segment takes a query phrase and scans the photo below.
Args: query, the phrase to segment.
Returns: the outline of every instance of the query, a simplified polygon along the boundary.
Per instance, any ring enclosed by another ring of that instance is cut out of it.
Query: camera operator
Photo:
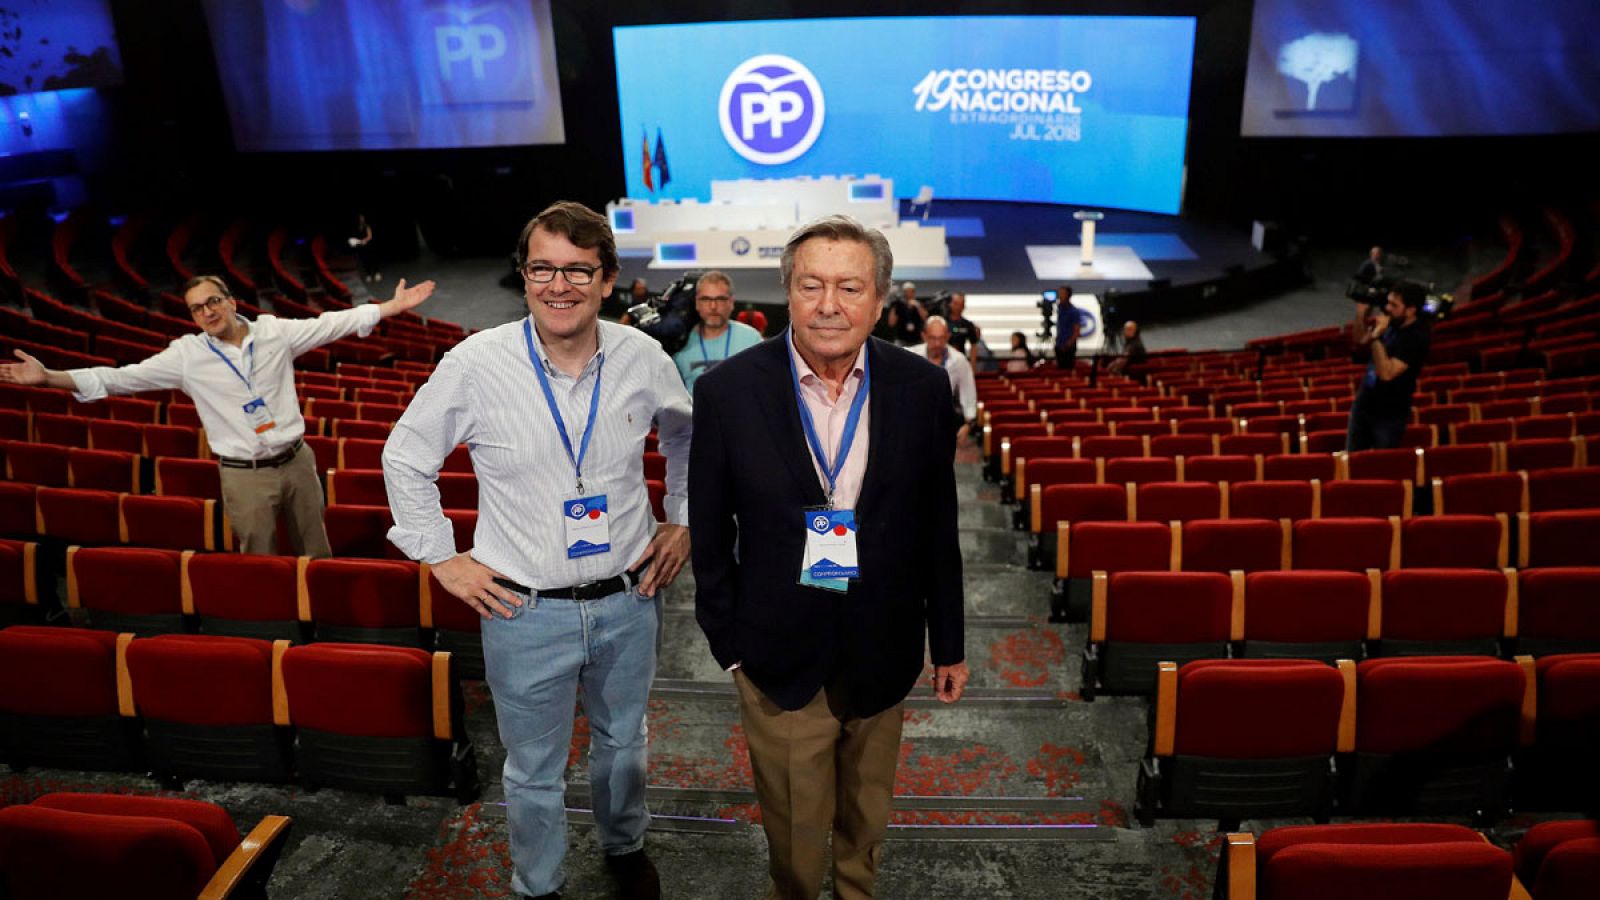
[[[950,300],[947,322],[950,332],[950,345],[963,354],[970,357],[969,343],[974,344],[978,341],[978,330],[976,325],[965,317],[966,297],[965,293],[954,293]]]
[[[1370,326],[1357,328],[1356,349],[1370,348],[1370,363],[1350,412],[1346,451],[1395,448],[1400,445],[1410,413],[1413,394],[1431,343],[1431,327],[1423,312],[1426,292],[1422,284],[1403,280],[1390,288],[1384,309],[1377,313]]]
[[[694,306],[700,322],[685,344],[673,357],[686,386],[692,395],[695,383],[702,374],[734,355],[761,342],[762,336],[758,330],[731,318],[735,302],[733,285],[730,277],[721,271],[713,270],[700,275],[694,290]]]
[[[916,297],[916,285],[908,280],[902,284],[900,296],[890,299],[885,308],[885,319],[891,340],[899,346],[911,346],[921,342],[921,334],[928,315],[926,310]]]

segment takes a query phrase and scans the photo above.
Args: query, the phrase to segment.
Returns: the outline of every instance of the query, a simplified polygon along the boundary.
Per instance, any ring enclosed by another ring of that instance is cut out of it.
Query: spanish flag
[[[642,159],[643,179],[645,186],[652,192],[656,191],[653,176],[653,160],[647,131],[642,130]]]

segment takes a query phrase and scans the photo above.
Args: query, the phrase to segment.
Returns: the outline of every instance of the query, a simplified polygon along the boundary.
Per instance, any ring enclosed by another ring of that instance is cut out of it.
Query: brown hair
[[[183,286],[179,294],[185,295],[191,290],[203,284],[210,284],[218,288],[227,297],[233,297],[233,293],[223,278],[215,275],[204,274],[191,277]]]
[[[787,289],[793,272],[795,257],[799,247],[810,240],[819,238],[828,240],[857,242],[868,246],[874,257],[874,282],[878,299],[884,299],[889,292],[893,267],[893,254],[885,237],[879,230],[865,227],[855,219],[844,215],[831,215],[822,217],[804,225],[789,238],[781,257],[781,284]]]
[[[526,264],[527,246],[535,228],[563,236],[577,248],[596,250],[604,277],[610,277],[619,271],[620,265],[613,233],[606,218],[583,205],[572,201],[557,201],[543,210],[525,225],[519,237],[515,255],[518,270]]]

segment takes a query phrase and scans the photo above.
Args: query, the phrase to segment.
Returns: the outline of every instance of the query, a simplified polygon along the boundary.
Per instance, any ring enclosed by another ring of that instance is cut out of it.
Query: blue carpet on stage
[[[893,275],[894,279],[969,281],[981,281],[985,278],[982,260],[977,256],[951,256],[949,267],[930,267],[896,266]]]
[[[1128,246],[1142,260],[1191,261],[1200,258],[1177,234],[1153,232],[1129,233],[1102,233],[1096,236],[1096,244],[1107,246]]]
[[[924,227],[945,226],[947,238],[984,238],[986,234],[982,218],[974,217],[930,217],[922,222]]]

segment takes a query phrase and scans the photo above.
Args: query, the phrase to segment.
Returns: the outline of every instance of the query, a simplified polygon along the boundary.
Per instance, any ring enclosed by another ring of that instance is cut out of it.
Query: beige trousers
[[[735,670],[741,714],[752,761],[756,790],[769,847],[770,900],[815,900],[821,890],[831,831],[835,899],[850,900],[871,899],[891,806],[902,727],[902,704],[868,718],[853,718],[831,707],[827,691],[822,689],[804,709],[786,712],[764,695],[740,670]]]
[[[303,443],[291,461],[276,468],[249,469],[222,467],[220,473],[224,509],[235,535],[238,551],[251,554],[276,554],[278,519],[283,516],[294,554],[326,559],[331,553],[323,518],[324,503],[322,486],[316,471],[314,452]]]

